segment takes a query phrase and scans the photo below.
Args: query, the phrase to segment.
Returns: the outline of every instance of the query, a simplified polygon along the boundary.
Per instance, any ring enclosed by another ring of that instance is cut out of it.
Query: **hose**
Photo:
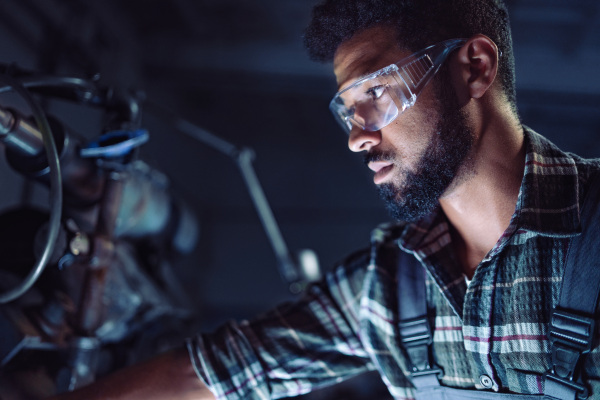
[[[0,75],[0,84],[10,87],[23,98],[31,109],[35,120],[42,135],[49,169],[50,185],[50,219],[47,239],[42,253],[37,262],[24,280],[14,288],[4,293],[0,293],[0,304],[4,304],[12,301],[20,297],[32,287],[41,275],[47,265],[49,260],[53,253],[55,245],[60,229],[62,213],[62,202],[63,198],[61,173],[59,156],[51,129],[45,114],[37,102],[21,83],[5,75]]]

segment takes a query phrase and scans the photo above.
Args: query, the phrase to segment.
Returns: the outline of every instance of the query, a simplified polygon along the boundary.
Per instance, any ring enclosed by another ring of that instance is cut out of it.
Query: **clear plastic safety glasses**
[[[367,131],[376,131],[388,125],[400,114],[412,106],[423,89],[431,80],[451,52],[465,43],[466,39],[451,39],[428,47],[401,60],[360,79],[348,87],[336,94],[330,104],[330,109],[344,130],[349,134],[354,124]]]

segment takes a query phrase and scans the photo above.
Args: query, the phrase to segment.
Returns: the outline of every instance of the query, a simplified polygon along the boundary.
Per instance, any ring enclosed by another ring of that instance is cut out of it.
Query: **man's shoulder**
[[[578,197],[582,200],[590,184],[595,176],[599,176],[600,172],[600,158],[586,158],[572,152],[562,150],[547,138],[539,134],[529,127],[524,126],[524,130],[529,144],[528,152],[532,153],[528,155],[528,162],[540,168],[530,169],[538,178],[543,179],[547,176],[551,177],[550,181],[562,180],[569,179],[569,176],[576,178],[580,196]],[[564,185],[556,185],[556,190],[561,191],[572,190],[571,185],[566,184]]]
[[[534,158],[539,158],[543,160],[554,159],[558,161],[567,159],[573,162],[577,167],[578,172],[580,176],[585,176],[600,171],[600,158],[586,158],[572,152],[566,151],[560,148],[548,138],[538,133],[529,127],[524,125],[523,128],[530,145],[529,151],[535,153]]]
[[[370,261],[371,250],[371,246],[366,246],[351,253],[347,255],[336,264],[338,267],[342,267],[348,271],[357,269],[366,268]]]
[[[330,293],[341,303],[345,304],[345,308],[352,309],[358,316],[359,299],[364,295],[365,284],[371,277],[378,276],[379,272],[395,264],[396,256],[396,250],[399,250],[397,239],[405,224],[399,223],[386,223],[380,225],[372,231],[370,243],[342,258],[327,275],[326,280]],[[392,252],[384,250],[392,248]]]
[[[366,246],[355,251],[347,255],[335,264],[339,268],[343,268],[349,275],[359,270],[365,270],[372,261],[373,258],[382,246],[397,246],[397,241],[401,236],[408,223],[400,222],[387,222],[379,225],[371,231],[370,239],[370,243]]]
[[[586,182],[590,179],[596,175],[600,173],[600,158],[585,158],[573,153],[566,153],[571,157],[572,157],[577,167],[578,175]]]
[[[598,201],[598,195],[599,191],[597,189],[600,184],[600,159],[582,158],[572,153],[572,156],[577,166],[579,189],[579,201],[580,207],[583,207],[584,202],[589,198],[595,198],[590,201]],[[593,187],[596,190],[592,190]]]

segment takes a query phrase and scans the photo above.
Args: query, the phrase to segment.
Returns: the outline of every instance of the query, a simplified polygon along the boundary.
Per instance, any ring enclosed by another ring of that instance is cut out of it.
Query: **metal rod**
[[[185,133],[201,142],[206,144],[227,155],[234,158],[238,152],[236,146],[213,134],[183,119],[177,119],[175,125],[177,129],[184,133]]]
[[[252,164],[254,153],[250,148],[239,148],[227,141],[201,128],[186,120],[179,118],[174,118],[174,124],[177,129],[184,133],[232,158],[238,166],[264,229],[278,261],[280,274],[287,283],[294,284],[300,279],[296,264],[293,260],[272,211]],[[164,114],[164,110],[160,110]]]
[[[252,163],[254,156],[254,152],[248,148],[243,148],[239,152],[236,160],[248,189],[252,200],[276,255],[280,263],[280,272],[285,280],[289,283],[293,283],[298,279],[298,275],[295,264],[292,260],[287,246],[267,200],[266,196],[255,172]]]

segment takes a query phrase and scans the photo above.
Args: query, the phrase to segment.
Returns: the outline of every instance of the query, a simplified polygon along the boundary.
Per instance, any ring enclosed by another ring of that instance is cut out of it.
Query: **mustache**
[[[393,161],[394,159],[394,155],[392,152],[374,151],[370,151],[364,155],[364,159],[363,160],[365,165],[367,165],[371,162],[382,161]]]

